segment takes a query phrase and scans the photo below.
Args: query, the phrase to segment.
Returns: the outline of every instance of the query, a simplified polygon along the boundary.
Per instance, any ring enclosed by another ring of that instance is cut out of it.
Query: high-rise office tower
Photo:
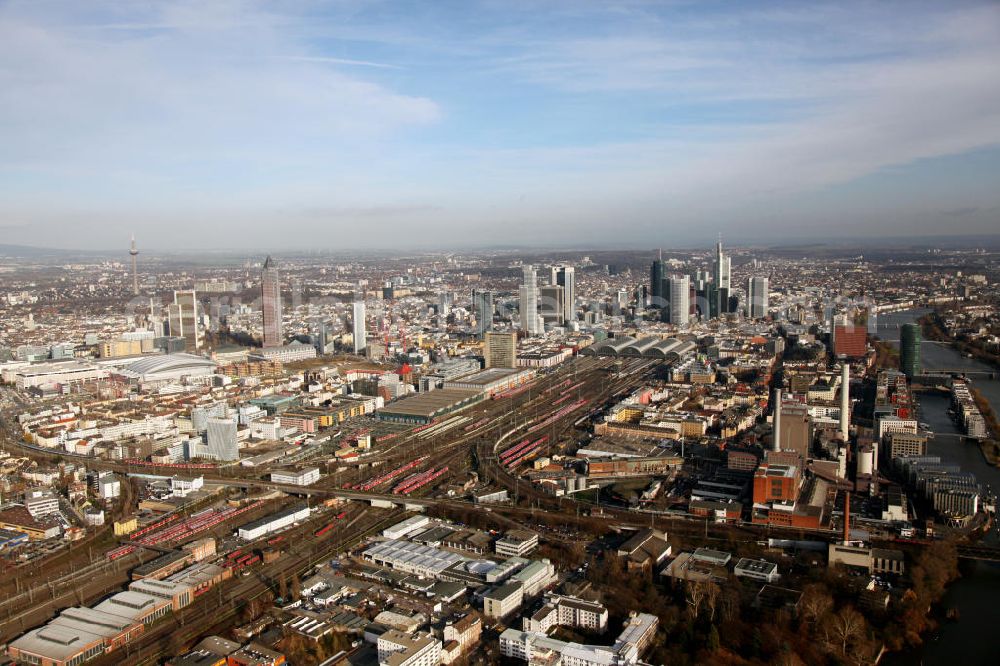
[[[516,337],[515,333],[486,332],[484,336],[484,355],[486,368],[515,368],[517,364],[516,343]]]
[[[314,345],[319,355],[325,355],[326,351],[327,331],[328,327],[326,322],[322,321],[317,323],[316,328],[316,332],[314,340]]]
[[[920,355],[921,351],[920,347],[922,338],[920,328],[916,323],[905,323],[900,330],[900,366],[903,373],[909,378],[913,378],[921,373],[921,360]]]
[[[365,316],[366,318],[366,309],[364,301],[355,301],[353,304],[353,323],[354,353],[361,353],[366,347],[366,337],[367,339]]]
[[[679,326],[688,325],[690,316],[690,282],[688,276],[673,276],[668,279],[670,304],[669,307],[669,322]]]
[[[131,257],[132,273],[132,282],[133,294],[137,296],[139,294],[139,290],[137,272],[137,257],[139,253],[136,244],[134,233],[131,238],[131,243],[129,253]]]
[[[239,459],[237,437],[237,423],[230,417],[209,417],[207,421],[207,446],[209,455],[217,460],[230,461]]]
[[[653,260],[650,271],[650,304],[655,307],[661,307],[666,297],[663,291],[663,286],[665,275],[665,271],[661,253],[658,259]]]
[[[280,347],[284,342],[282,332],[282,309],[280,283],[278,269],[269,255],[264,262],[261,274],[262,288],[263,334],[263,347]]]
[[[168,309],[169,315],[170,335],[184,338],[187,352],[200,350],[201,342],[197,296],[194,290],[174,291],[174,302]]]
[[[557,284],[563,288],[563,299],[564,311],[563,316],[564,322],[570,322],[576,320],[575,299],[575,269],[571,266],[562,266],[557,273]]]
[[[764,318],[767,314],[768,308],[769,278],[761,276],[749,277],[747,290],[748,298],[748,313],[750,318],[755,319],[759,319]]]
[[[519,304],[521,327],[528,335],[540,335],[543,331],[542,323],[537,311],[538,307],[538,293],[537,276],[533,265],[528,264],[523,266],[523,283],[520,289],[520,300]]]
[[[473,308],[476,320],[476,331],[477,335],[482,336],[492,328],[495,309],[494,302],[495,297],[494,292],[485,290],[473,290]]]
[[[723,254],[721,240],[717,243],[716,250],[716,256],[714,264],[714,288],[716,300],[716,314],[721,315],[729,311],[729,304],[731,281],[731,261],[729,257]]]
[[[539,290],[540,296],[540,313],[543,323],[553,323],[556,325],[562,325],[564,321],[564,294],[563,287],[556,285],[541,286]]]

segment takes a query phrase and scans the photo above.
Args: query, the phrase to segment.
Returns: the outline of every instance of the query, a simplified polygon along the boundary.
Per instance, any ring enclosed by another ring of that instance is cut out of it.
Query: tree
[[[720,648],[720,639],[718,631],[715,625],[713,623],[709,631],[707,639],[707,647],[710,651],[715,652]]]
[[[688,582],[686,586],[686,594],[689,611],[694,619],[697,620],[700,609],[706,595],[706,591],[705,586],[699,581],[694,582]]]
[[[714,623],[716,611],[720,596],[721,591],[719,586],[713,582],[706,583],[705,592],[705,603],[709,611],[709,620]]]
[[[847,657],[848,646],[861,640],[866,635],[866,620],[860,613],[851,606],[847,606],[833,616],[827,627],[830,644],[839,645],[841,655]]]
[[[723,621],[727,622],[731,622],[737,619],[740,613],[740,593],[738,587],[732,585],[728,585],[723,589],[721,603],[721,613]]]
[[[804,588],[802,600],[802,610],[804,618],[809,622],[815,625],[832,610],[834,603],[833,599],[824,586],[820,584],[811,584]]]

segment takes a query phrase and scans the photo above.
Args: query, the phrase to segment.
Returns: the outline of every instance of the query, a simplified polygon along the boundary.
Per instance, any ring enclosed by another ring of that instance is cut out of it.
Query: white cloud
[[[98,165],[117,169],[175,162],[196,165],[215,160],[268,159],[288,150],[311,154],[351,147],[406,127],[436,122],[441,117],[437,104],[427,98],[402,94],[345,72],[336,64],[379,66],[375,63],[349,59],[316,61],[285,56],[305,50],[288,18],[276,19],[246,3],[188,2],[141,5],[133,22],[67,24],[59,6],[41,17],[37,8],[15,4],[0,9],[0,122],[5,136],[0,168],[71,169]]]

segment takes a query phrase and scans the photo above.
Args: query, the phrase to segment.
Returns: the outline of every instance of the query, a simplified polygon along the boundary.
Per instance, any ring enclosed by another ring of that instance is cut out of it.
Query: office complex
[[[484,336],[484,355],[486,368],[513,368],[517,366],[516,343],[516,335],[512,333],[487,332]]]
[[[571,266],[563,266],[558,269],[556,277],[556,285],[563,287],[563,317],[564,323],[572,322],[576,319],[575,310],[575,300],[576,296],[575,281],[575,269]]]
[[[353,304],[353,345],[354,353],[361,353],[366,347],[366,340],[367,336],[366,329],[366,307],[364,301],[355,301]]]
[[[208,417],[207,422],[207,449],[209,457],[222,461],[230,461],[239,459],[237,439],[237,424],[234,419],[227,417]]]
[[[921,334],[919,325],[912,323],[905,323],[900,330],[900,369],[910,378],[915,376],[921,374],[921,360],[920,358]]]
[[[683,326],[689,324],[690,314],[690,280],[688,276],[673,276],[668,279],[667,283],[669,286],[669,322],[679,326]]]
[[[262,290],[263,336],[263,347],[278,347],[283,344],[282,325],[282,311],[280,281],[278,271],[269,255],[264,262],[261,274]]]
[[[538,313],[538,299],[539,295],[536,272],[534,266],[530,264],[525,264],[522,269],[523,273],[523,282],[520,288],[520,300],[519,304],[521,329],[531,336],[542,334],[543,330],[542,321]]]
[[[767,316],[768,308],[769,278],[761,276],[749,277],[747,290],[748,298],[748,302],[747,306],[748,316],[753,319],[761,319]]]
[[[476,323],[476,334],[481,337],[492,328],[495,308],[494,304],[495,292],[487,290],[473,290],[473,306]]]
[[[168,312],[170,335],[184,338],[187,351],[196,351],[201,349],[201,336],[199,328],[199,320],[197,295],[194,290],[174,291],[174,303],[168,306]]]
[[[855,359],[864,357],[867,352],[867,327],[856,325],[845,317],[839,317],[834,320],[831,332],[832,338],[832,350],[835,357],[843,357]]]

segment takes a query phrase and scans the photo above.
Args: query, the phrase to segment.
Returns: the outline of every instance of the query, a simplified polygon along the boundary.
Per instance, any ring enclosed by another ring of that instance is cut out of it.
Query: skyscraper
[[[575,311],[575,269],[571,266],[562,266],[557,273],[557,284],[563,287],[563,299],[564,311],[563,316],[564,322],[570,322],[576,320]]]
[[[650,273],[650,304],[655,307],[661,307],[666,297],[663,291],[663,283],[665,275],[664,263],[661,256],[652,262]]]
[[[278,269],[269,255],[264,262],[261,274],[262,288],[263,334],[263,347],[279,347],[283,344],[282,325],[282,310],[280,284]]]
[[[673,276],[668,279],[670,304],[669,307],[669,322],[679,326],[688,325],[690,316],[690,282],[688,276]]]
[[[542,323],[537,311],[538,307],[538,293],[537,276],[533,265],[527,263],[523,268],[523,283],[520,289],[520,302],[519,306],[521,327],[528,335],[540,335],[543,331]]]
[[[563,287],[556,285],[549,285],[540,287],[540,313],[543,323],[553,323],[561,326],[564,322],[564,294]]]
[[[729,311],[729,302],[731,282],[731,261],[729,257],[723,254],[721,240],[717,243],[716,252],[716,258],[714,264],[714,290],[717,301],[716,306],[716,314],[721,315]]]
[[[327,323],[324,321],[319,321],[316,326],[316,333],[314,337],[314,345],[317,350],[317,354],[322,355],[326,355],[327,327]]]
[[[199,318],[197,296],[194,290],[174,291],[174,303],[168,309],[169,315],[170,335],[184,338],[187,352],[200,350],[201,338],[198,322]]]
[[[482,336],[492,329],[494,310],[495,312],[494,299],[495,297],[494,292],[485,290],[473,290],[473,305],[476,321],[476,331],[477,335]]]
[[[759,319],[764,318],[767,314],[768,308],[769,278],[761,276],[757,276],[749,278],[747,291],[748,297],[748,314],[751,319]]]
[[[131,243],[129,253],[131,257],[132,273],[132,282],[133,294],[137,296],[139,294],[139,290],[137,272],[137,257],[139,253],[137,248],[134,233],[131,239]]]
[[[365,323],[366,312],[365,301],[355,301],[353,304],[353,323],[354,353],[361,353],[366,347],[366,321]]]
[[[901,327],[900,334],[900,365],[902,371],[909,379],[921,374],[921,367],[920,348],[922,338],[920,328],[917,324],[911,323],[906,323]]]

